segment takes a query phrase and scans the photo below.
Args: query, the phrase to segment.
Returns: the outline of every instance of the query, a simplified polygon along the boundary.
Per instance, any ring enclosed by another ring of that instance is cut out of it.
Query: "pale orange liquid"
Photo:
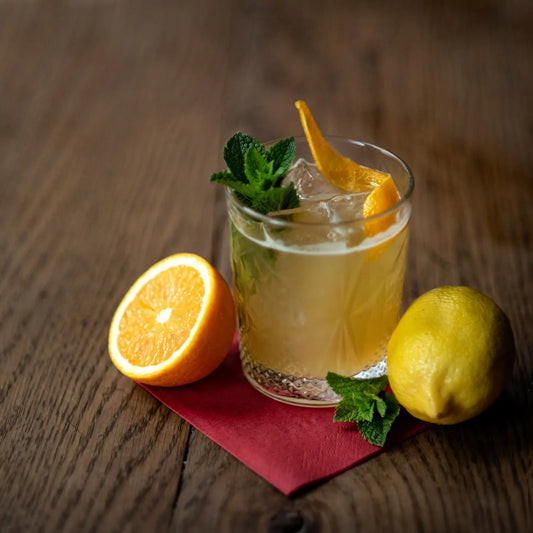
[[[354,375],[372,366],[384,358],[389,337],[397,323],[400,309],[405,268],[408,236],[408,227],[398,228],[398,233],[380,249],[357,246],[340,253],[302,253],[296,249],[272,249],[244,235],[231,222],[232,238],[232,256],[235,284],[234,290],[239,322],[240,339],[247,356],[266,367],[284,374],[324,379],[329,370],[345,375]]]

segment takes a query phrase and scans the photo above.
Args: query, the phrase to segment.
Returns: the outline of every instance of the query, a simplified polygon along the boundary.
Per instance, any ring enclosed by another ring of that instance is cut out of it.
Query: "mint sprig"
[[[268,150],[251,136],[238,132],[229,139],[222,153],[229,170],[214,173],[209,181],[223,184],[233,189],[240,200],[246,205],[264,214],[286,209],[297,208],[300,204],[293,182],[283,188],[282,181],[294,161],[295,153],[295,143],[292,137],[278,141]]]
[[[328,372],[326,378],[331,389],[342,397],[335,410],[334,421],[342,421],[355,422],[363,438],[372,444],[382,447],[393,422],[400,412],[400,406],[393,394],[384,392],[387,384],[387,376],[367,379],[358,379],[337,374],[333,372]]]

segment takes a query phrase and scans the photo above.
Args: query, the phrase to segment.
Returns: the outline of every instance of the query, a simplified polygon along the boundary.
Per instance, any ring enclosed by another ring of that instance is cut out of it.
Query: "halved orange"
[[[232,294],[224,279],[205,259],[193,254],[183,253],[168,257],[155,264],[137,279],[118,306],[111,323],[109,334],[109,354],[114,365],[125,375],[137,381],[147,384],[170,387],[191,383],[206,376],[218,367],[228,352],[232,343],[236,322]]]

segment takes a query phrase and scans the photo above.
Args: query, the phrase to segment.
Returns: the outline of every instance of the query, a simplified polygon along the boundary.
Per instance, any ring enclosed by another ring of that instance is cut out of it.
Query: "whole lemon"
[[[511,373],[515,352],[513,335],[509,320],[501,309],[487,296],[472,288],[459,286],[446,286],[431,290],[415,300],[402,317],[392,335],[388,347],[388,365],[389,383],[398,401],[414,416],[422,420],[440,424],[452,424],[461,422],[477,415],[489,407],[502,391]]]

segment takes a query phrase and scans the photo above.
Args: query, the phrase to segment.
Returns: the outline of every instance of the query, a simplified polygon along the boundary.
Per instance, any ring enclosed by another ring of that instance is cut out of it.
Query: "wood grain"
[[[531,429],[533,310],[530,275],[533,270],[532,105],[533,11],[527,1],[422,1],[398,2],[210,0],[174,3],[159,0],[151,2],[0,2],[0,424],[0,531],[219,531],[223,532],[528,531],[531,527]],[[107,357],[107,329],[116,305],[136,277],[158,259],[183,250],[204,255],[230,280],[224,197],[206,178],[222,166],[221,149],[227,137],[241,129],[263,140],[302,133],[292,102],[306,99],[325,133],[350,136],[387,147],[410,163],[416,182],[405,304],[433,286],[465,283],[493,297],[512,320],[517,348],[517,362],[507,393],[482,416],[456,427],[434,428],[322,484],[288,499],[115,370]]]

